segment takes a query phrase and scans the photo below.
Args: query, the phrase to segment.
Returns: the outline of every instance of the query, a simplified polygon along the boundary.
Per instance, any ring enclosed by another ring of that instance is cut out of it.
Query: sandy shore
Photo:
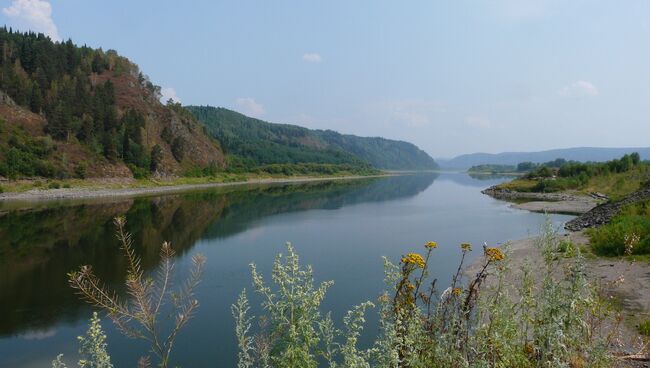
[[[8,192],[0,194],[0,201],[6,202],[17,201],[49,200],[72,199],[84,199],[128,197],[163,194],[176,193],[194,190],[221,187],[250,185],[269,184],[284,184],[301,183],[325,181],[352,180],[390,176],[396,174],[383,174],[385,175],[362,176],[320,177],[313,177],[254,179],[246,181],[232,182],[222,182],[195,184],[171,185],[164,185],[155,187],[117,188],[72,188],[50,189],[35,189],[23,192]]]
[[[526,210],[533,212],[549,213],[572,214],[579,215],[588,212],[599,204],[599,201],[591,197],[583,196],[573,196],[572,198],[558,201],[535,201],[511,204],[511,207],[519,209]]]

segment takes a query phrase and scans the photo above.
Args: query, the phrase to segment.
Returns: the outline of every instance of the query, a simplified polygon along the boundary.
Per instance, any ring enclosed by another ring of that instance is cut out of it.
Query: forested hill
[[[0,27],[0,42],[2,49],[0,72],[0,176],[12,178],[31,177],[120,177],[180,174],[195,167],[224,167],[225,161],[219,144],[205,133],[201,125],[178,104],[160,104],[160,88],[152,84],[136,65],[111,50],[105,51],[84,46],[80,47],[70,42],[55,42],[42,34],[13,32]]]
[[[212,136],[221,142],[225,152],[237,156],[253,165],[296,163],[343,163],[350,164],[367,163],[378,169],[401,170],[420,170],[437,168],[436,162],[427,154],[411,143],[380,138],[369,138],[342,134],[332,131],[313,130],[293,125],[272,123],[249,117],[228,109],[208,106],[185,106],[204,125]]]

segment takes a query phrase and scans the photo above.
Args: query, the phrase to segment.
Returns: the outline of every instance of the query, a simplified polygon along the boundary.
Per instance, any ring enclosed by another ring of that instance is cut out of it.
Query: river
[[[292,242],[304,264],[312,264],[316,281],[335,280],[323,304],[323,309],[332,311],[334,319],[340,321],[347,309],[366,300],[375,300],[382,290],[382,255],[395,260],[408,251],[421,251],[424,243],[430,240],[439,242],[430,266],[440,285],[447,284],[460,259],[459,243],[469,242],[475,245],[474,257],[479,256],[481,244],[498,245],[538,233],[545,215],[512,209],[505,203],[481,194],[479,190],[507,179],[503,178],[476,179],[462,173],[430,173],[358,180],[274,185],[253,185],[203,190],[170,195],[96,201],[37,202],[19,205],[0,204],[0,367],[46,367],[61,352],[70,364],[77,358],[77,336],[85,332],[92,309],[77,298],[67,284],[67,273],[85,264],[92,265],[96,273],[120,293],[126,265],[114,236],[113,217],[124,214],[144,267],[149,273],[157,267],[159,246],[164,241],[170,241],[176,251],[177,278],[187,273],[192,255],[202,253],[207,259],[203,280],[197,291],[200,307],[198,313],[178,337],[173,356],[174,363],[184,367],[235,367],[236,349],[230,307],[242,289],[246,287],[253,302],[259,301],[252,293],[249,263],[255,263],[267,278],[275,255],[286,250],[285,242]],[[147,345],[121,336],[105,318],[103,324],[108,336],[108,349],[116,367],[134,367],[139,357],[147,354]],[[376,311],[370,311],[367,334],[371,335],[377,322]],[[572,217],[553,214],[550,218],[557,227]]]

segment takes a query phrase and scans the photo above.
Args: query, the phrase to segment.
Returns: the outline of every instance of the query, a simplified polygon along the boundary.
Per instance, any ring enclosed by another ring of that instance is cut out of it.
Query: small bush
[[[564,240],[560,241],[558,245],[557,251],[564,254],[567,257],[571,257],[575,256],[578,250],[577,246],[570,241],[571,240]]]
[[[64,183],[62,186],[62,187],[67,189],[71,188],[71,185],[68,183]]]
[[[59,189],[61,186],[62,185],[58,182],[54,181],[48,184],[48,189]]]
[[[85,179],[86,177],[87,168],[85,164],[84,163],[80,163],[75,167],[74,172],[76,177],[81,179]]]
[[[148,169],[140,167],[138,167],[132,164],[128,164],[127,167],[129,168],[133,175],[135,179],[144,179],[148,177],[149,177],[150,173]]]
[[[650,218],[644,216],[624,215],[616,218],[610,223],[588,231],[591,246],[596,254],[606,256],[640,255],[650,253]]]
[[[639,333],[645,336],[650,336],[650,320],[647,320],[643,321],[639,324],[638,329]]]

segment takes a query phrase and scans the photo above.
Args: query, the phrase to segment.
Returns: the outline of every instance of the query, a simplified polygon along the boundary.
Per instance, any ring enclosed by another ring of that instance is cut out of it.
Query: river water
[[[145,270],[153,272],[158,264],[158,252],[162,241],[170,241],[176,251],[177,279],[187,274],[192,256],[201,252],[207,259],[203,280],[196,293],[201,305],[196,316],[178,336],[173,357],[174,363],[184,367],[235,367],[236,350],[230,306],[244,287],[253,303],[260,301],[252,293],[249,263],[255,263],[268,278],[274,255],[286,251],[285,242],[292,242],[304,264],[312,264],[316,281],[335,280],[322,306],[339,322],[350,307],[367,300],[375,300],[382,290],[382,255],[395,260],[408,251],[421,251],[424,243],[430,240],[439,242],[430,266],[440,285],[447,284],[460,259],[459,244],[467,241],[475,245],[474,257],[478,257],[481,244],[498,245],[535,234],[545,220],[544,215],[513,209],[506,204],[481,194],[480,190],[508,178],[477,179],[461,173],[430,173],[383,178],[282,185],[252,185],[196,191],[180,194],[105,201],[69,201],[20,204],[0,204],[0,367],[47,367],[60,352],[71,365],[77,357],[77,336],[85,332],[92,309],[77,298],[67,284],[67,273],[85,264],[92,265],[96,273],[120,293],[126,265],[114,236],[113,217],[124,214]],[[139,357],[147,354],[147,345],[121,336],[105,318],[103,324],[108,336],[109,351],[116,367],[134,367]],[[370,311],[367,334],[372,335],[377,322],[376,311]],[[572,216],[553,215],[549,218],[558,227]]]

